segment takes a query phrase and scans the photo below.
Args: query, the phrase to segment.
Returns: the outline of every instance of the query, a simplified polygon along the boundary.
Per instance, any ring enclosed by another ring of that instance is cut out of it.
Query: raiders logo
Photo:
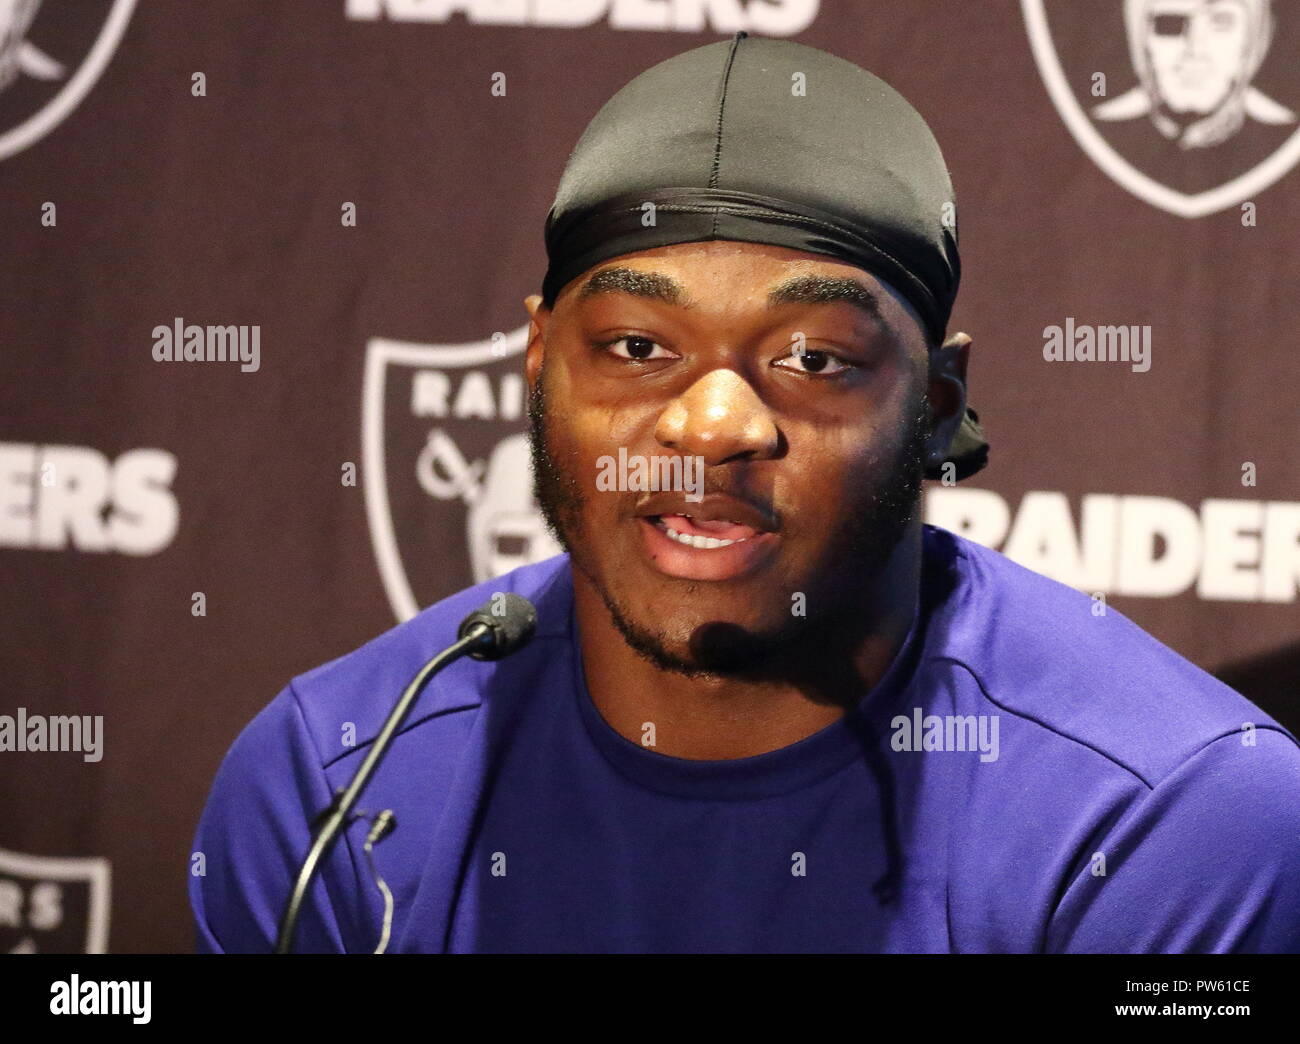
[[[1107,175],[1145,202],[1187,219],[1202,216],[1248,201],[1287,174],[1300,158],[1300,127],[1295,106],[1300,97],[1300,14],[1292,4],[1275,5],[1269,0],[1112,0],[1085,4],[1070,0],[1020,0],[1034,56],[1055,107],[1080,146]]]
[[[71,2],[67,0],[0,0],[0,160],[23,150],[50,132],[77,106],[97,81],[116,49],[133,12],[136,0],[106,0]]]
[[[363,384],[362,427],[362,480],[373,547],[386,594],[399,621],[466,586],[490,580],[519,566],[552,557],[562,551],[547,529],[533,496],[533,480],[527,436],[527,386],[518,358],[526,347],[527,325],[512,332],[469,344],[414,344],[376,338],[368,343]]]
[[[0,850],[0,953],[106,953],[109,922],[110,867],[107,859],[33,856]]]

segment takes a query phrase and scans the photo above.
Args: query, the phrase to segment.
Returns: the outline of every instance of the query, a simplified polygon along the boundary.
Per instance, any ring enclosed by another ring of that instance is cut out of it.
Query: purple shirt
[[[1300,745],[1261,710],[1110,609],[1096,616],[1092,599],[945,530],[926,525],[922,610],[900,654],[853,714],[782,750],[733,761],[695,761],[665,756],[617,734],[597,712],[584,682],[568,556],[563,554],[451,596],[348,655],[294,679],[240,734],[218,772],[193,845],[206,856],[206,875],[189,879],[200,951],[269,952],[315,816],[350,778],[403,687],[430,656],[454,640],[460,619],[501,590],[532,599],[540,620],[532,644],[498,664],[462,659],[439,674],[425,690],[359,804],[363,810],[393,810],[398,827],[373,853],[396,904],[388,952],[1167,952],[1300,951]],[[384,905],[362,849],[367,824],[357,821],[323,864],[298,924],[297,951],[371,952],[380,937]]]

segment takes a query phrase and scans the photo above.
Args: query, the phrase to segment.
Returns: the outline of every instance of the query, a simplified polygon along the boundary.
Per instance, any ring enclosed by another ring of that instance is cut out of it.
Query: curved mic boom
[[[457,641],[430,659],[413,678],[390,713],[348,786],[337,791],[331,805],[316,819],[319,829],[300,869],[293,891],[280,922],[275,952],[281,954],[290,952],[303,901],[319,867],[336,840],[367,783],[373,775],[421,691],[438,670],[465,655],[482,660],[497,660],[522,648],[534,635],[537,615],[535,608],[527,599],[512,593],[496,593],[488,604],[466,616],[459,628]]]

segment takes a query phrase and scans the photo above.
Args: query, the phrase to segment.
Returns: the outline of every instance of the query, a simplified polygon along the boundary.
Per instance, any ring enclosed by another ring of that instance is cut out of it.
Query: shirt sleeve
[[[1126,810],[1084,857],[1082,869],[1067,887],[1047,928],[1046,949],[1051,952],[1110,953],[1300,952],[1300,746],[1280,729],[1263,728],[1227,735],[1210,742]]]
[[[281,692],[239,735],[218,770],[197,830],[190,862],[189,895],[196,928],[196,947],[202,953],[265,953],[274,951],[279,922],[311,840],[311,822],[330,802],[331,790],[292,685]],[[347,837],[341,835],[324,861],[302,906],[293,952],[345,952],[357,914],[352,907],[359,885]]]

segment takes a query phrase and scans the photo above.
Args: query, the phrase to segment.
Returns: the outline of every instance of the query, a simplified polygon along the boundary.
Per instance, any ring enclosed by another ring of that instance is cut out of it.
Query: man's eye
[[[616,357],[636,361],[649,361],[654,359],[673,358],[677,357],[649,338],[635,335],[625,335],[599,344],[601,348],[608,351]],[[661,354],[653,354],[656,350]]]
[[[775,361],[772,365],[795,370],[795,372],[830,376],[851,369],[851,364],[847,364],[836,356],[825,351],[805,348]],[[795,364],[787,366],[787,360],[796,360]]]

